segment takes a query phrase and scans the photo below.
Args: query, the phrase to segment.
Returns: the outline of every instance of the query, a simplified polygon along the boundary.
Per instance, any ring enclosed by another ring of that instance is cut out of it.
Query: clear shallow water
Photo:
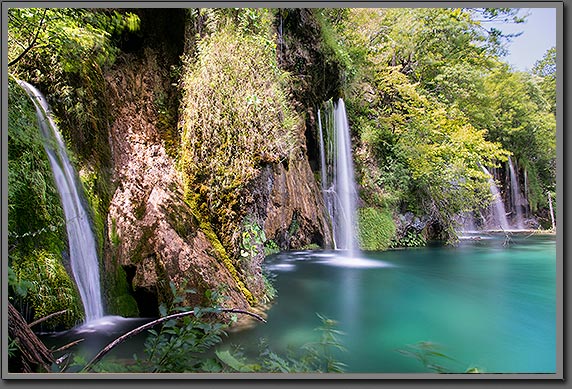
[[[266,266],[276,277],[274,283],[279,294],[268,315],[268,323],[230,336],[229,343],[240,344],[249,352],[263,336],[274,351],[283,352],[289,344],[296,347],[319,338],[319,333],[313,330],[321,324],[316,312],[338,321],[338,328],[346,334],[340,339],[348,351],[337,357],[348,365],[347,372],[391,373],[429,372],[422,364],[394,351],[422,341],[434,342],[442,347],[438,350],[456,360],[434,360],[453,372],[462,372],[474,366],[487,373],[554,373],[556,368],[556,257],[555,238],[551,236],[512,236],[510,246],[503,246],[504,237],[490,235],[477,239],[462,239],[459,247],[435,247],[360,254],[360,259],[352,260],[341,253],[315,251],[284,253],[268,258]]]

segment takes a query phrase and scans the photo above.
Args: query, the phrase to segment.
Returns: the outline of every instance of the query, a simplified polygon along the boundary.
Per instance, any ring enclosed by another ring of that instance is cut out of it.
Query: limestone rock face
[[[274,164],[263,167],[255,185],[256,189],[253,194],[255,200],[253,213],[257,214],[263,225],[266,237],[275,241],[282,250],[300,249],[311,244],[327,248],[332,246],[332,235],[328,217],[325,213],[325,208],[321,191],[317,183],[307,157],[305,133],[305,126],[301,125],[297,135],[298,145],[288,160],[281,164]]]
[[[206,289],[222,290],[229,299],[228,305],[245,308],[248,304],[236,287],[233,278],[225,267],[216,257],[211,243],[199,229],[198,224],[183,197],[181,180],[175,168],[175,162],[167,153],[158,131],[155,99],[169,81],[163,74],[154,53],[148,50],[142,59],[126,57],[118,69],[107,77],[113,121],[110,128],[110,140],[116,189],[112,198],[107,221],[111,248],[106,261],[107,268],[116,263],[123,267],[131,281],[141,316],[156,314],[158,304],[169,299],[170,293],[169,282],[173,281],[177,286],[196,289],[197,293],[189,296],[189,304],[199,303]]]

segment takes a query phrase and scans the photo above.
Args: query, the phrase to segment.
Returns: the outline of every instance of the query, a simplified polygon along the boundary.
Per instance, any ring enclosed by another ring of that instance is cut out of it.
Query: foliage
[[[363,250],[378,251],[386,250],[390,245],[390,243],[395,234],[395,224],[393,221],[391,213],[386,210],[382,210],[371,207],[366,208],[360,208],[358,211],[358,223],[359,231],[358,236],[360,248]]]
[[[394,239],[391,243],[390,247],[421,247],[425,246],[427,242],[424,236],[420,232],[413,229],[408,229],[404,235],[398,239]]]
[[[250,361],[244,355],[240,349],[232,350],[217,351],[216,356],[222,364],[223,371],[240,372],[296,373],[342,373],[345,368],[345,364],[338,360],[336,354],[347,350],[340,343],[339,336],[344,334],[336,329],[336,321],[317,314],[323,324],[315,330],[320,331],[321,336],[319,341],[305,344],[296,351],[291,346],[285,355],[278,354],[271,349],[265,339],[261,339],[259,346],[259,357],[254,361]]]
[[[272,351],[263,339],[260,344],[260,355],[253,361],[248,361],[239,347],[232,350],[227,347],[219,347],[229,325],[238,319],[233,315],[229,318],[219,317],[220,309],[216,304],[205,308],[201,307],[193,307],[194,315],[167,321],[157,330],[151,329],[145,341],[144,357],[135,355],[135,364],[124,366],[118,361],[111,359],[98,361],[92,369],[97,372],[144,372],[163,373],[190,372],[196,373],[245,372],[343,372],[344,364],[336,360],[336,351],[345,351],[338,338],[342,333],[335,329],[336,322],[318,314],[322,324],[316,330],[321,332],[320,341],[303,345],[296,353],[291,350],[285,356],[281,356]],[[195,293],[193,289],[176,288],[172,281],[170,287],[174,297],[168,306],[162,303],[159,310],[162,317],[179,312],[189,312],[191,308],[183,305],[186,295]],[[80,358],[76,358],[73,364],[80,368],[87,363]],[[208,291],[211,300],[216,300],[217,291]]]
[[[17,77],[31,82],[44,91],[57,115],[65,124],[61,130],[74,140],[72,149],[87,160],[92,159],[94,147],[101,153],[105,152],[104,146],[107,139],[100,138],[101,134],[96,130],[106,125],[107,113],[102,91],[104,84],[101,70],[113,63],[119,51],[113,39],[126,31],[136,31],[139,27],[139,18],[133,14],[114,10],[69,8],[10,8],[8,14],[8,55],[10,63],[10,72]]]
[[[19,298],[25,298],[28,294],[29,291],[34,292],[34,284],[28,280],[24,280],[19,278],[11,267],[9,265],[8,270],[8,284],[11,289],[14,293],[14,296],[8,296],[11,301],[14,297]]]
[[[477,367],[473,366],[456,371],[451,368],[451,363],[459,364],[459,362],[445,354],[441,350],[441,346],[432,342],[422,341],[413,345],[409,345],[405,348],[396,350],[397,352],[406,357],[416,359],[428,369],[433,372],[442,374],[447,373],[461,372],[468,373],[481,373],[482,371]]]
[[[203,354],[221,341],[224,327],[222,323],[216,323],[202,322],[196,319],[185,317],[180,325],[174,321],[169,321],[162,326],[160,332],[153,330],[149,331],[150,335],[145,343],[145,352],[148,358],[147,362],[150,366],[146,368],[152,372],[177,372],[194,371],[199,370],[201,366],[205,364]]]
[[[250,245],[234,232],[241,231],[241,224],[249,205],[254,201],[247,188],[256,178],[264,164],[279,162],[289,157],[294,141],[293,130],[298,122],[284,92],[288,76],[278,68],[276,57],[276,46],[273,40],[271,12],[263,9],[241,10],[204,10],[205,23],[210,34],[199,40],[195,57],[187,59],[182,73],[183,99],[180,124],[182,129],[180,166],[183,176],[187,200],[204,227],[211,231],[208,235],[211,242],[218,242],[221,247],[215,247],[220,258],[240,285],[250,275],[231,259],[240,255],[240,248],[245,253],[252,254],[250,246],[245,250],[244,244]],[[253,302],[254,298],[245,287],[241,287],[242,292]]]
[[[474,128],[459,110],[441,103],[421,91],[394,67],[380,67],[373,82],[375,90],[369,102],[353,103],[351,112],[359,122],[366,124],[359,129],[363,148],[360,153],[369,164],[363,165],[366,190],[375,191],[376,186],[381,187],[383,191],[400,195],[399,201],[415,213],[425,213],[443,228],[446,236],[454,236],[454,216],[464,210],[477,209],[491,200],[486,179],[479,164],[493,165],[495,160],[506,158],[506,152],[501,149],[500,145],[486,140],[486,131]]]
[[[52,326],[73,324],[82,317],[82,309],[81,302],[75,290],[75,286],[56,255],[41,249],[33,251],[23,258],[14,255],[12,262],[12,267],[18,279],[25,280],[32,285],[31,289],[34,293],[28,293],[25,299],[30,305],[34,313],[34,319],[42,318],[52,313],[66,309],[69,311],[65,314],[49,321]]]
[[[529,74],[520,72],[512,72],[505,66],[491,73],[484,83],[490,100],[487,102],[492,112],[488,125],[490,138],[499,142],[514,154],[513,160],[523,169],[527,172],[529,186],[528,201],[534,213],[539,207],[547,207],[546,190],[554,190],[556,178],[556,122],[555,117],[551,110],[551,104],[546,98],[537,80]]]
[[[535,63],[532,70],[532,74],[542,78],[539,85],[542,90],[549,105],[549,111],[556,115],[556,77],[557,73],[556,64],[556,48],[553,47],[548,49],[542,58]]]
[[[487,191],[486,180],[479,165],[496,166],[512,153],[522,169],[528,173],[532,211],[546,206],[544,192],[551,189],[555,181],[553,166],[554,117],[550,113],[554,108],[553,88],[550,84],[553,67],[555,51],[549,51],[536,68],[537,79],[514,72],[500,62],[500,57],[505,54],[504,43],[520,34],[506,34],[498,29],[489,28],[487,23],[500,20],[517,24],[526,21],[519,9],[503,8],[461,9],[432,8],[352,9],[326,11],[327,19],[338,35],[337,42],[356,54],[360,68],[348,89],[346,100],[351,127],[358,133],[360,142],[355,147],[356,163],[362,198],[367,205],[393,209],[399,213],[407,211],[427,215],[445,238],[455,236],[453,217],[460,212],[478,209],[487,205],[491,199]]]
[[[277,243],[273,240],[271,239],[267,239],[264,244],[264,250],[265,256],[270,256],[268,255],[276,254],[280,252],[280,248]]]
[[[260,255],[264,255],[264,245],[266,241],[266,236],[264,230],[254,221],[247,217],[243,223],[241,238],[241,247],[240,254],[243,259],[247,260],[251,260]]]
[[[52,55],[54,61],[65,72],[77,72],[81,63],[87,58],[93,59],[100,67],[113,61],[119,50],[111,44],[112,36],[126,30],[136,31],[139,27],[139,20],[137,16],[131,13],[122,14],[117,11],[105,10],[95,10],[76,8],[10,8],[8,12],[8,57],[10,66],[19,65],[23,62],[34,61],[29,58]]]
[[[212,221],[224,230],[230,230],[241,218],[245,186],[256,176],[259,167],[264,163],[277,162],[288,157],[292,144],[291,132],[295,124],[295,119],[289,108],[282,86],[285,81],[284,74],[276,67],[275,48],[266,35],[245,35],[230,24],[219,29],[212,35],[199,42],[199,51],[196,63],[188,63],[183,76],[184,91],[182,121],[183,132],[182,141],[182,166],[187,190],[197,195],[201,213],[214,216]]]

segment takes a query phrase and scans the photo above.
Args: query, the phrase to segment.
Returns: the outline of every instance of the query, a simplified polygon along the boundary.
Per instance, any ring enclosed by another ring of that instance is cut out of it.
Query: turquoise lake
[[[362,252],[351,259],[339,251],[304,251],[283,253],[267,257],[264,265],[279,293],[268,312],[267,323],[260,323],[249,329],[231,333],[218,348],[240,345],[245,354],[255,358],[259,353],[258,341],[264,337],[274,352],[285,356],[288,348],[298,349],[307,342],[317,342],[322,334],[315,329],[322,324],[317,314],[337,321],[336,328],[344,333],[338,340],[348,350],[336,354],[337,359],[345,363],[347,373],[413,373],[434,372],[416,359],[402,355],[397,350],[423,342],[432,342],[434,350],[448,357],[431,357],[428,363],[439,364],[445,372],[460,373],[474,367],[485,373],[555,373],[557,360],[556,301],[556,240],[554,236],[513,234],[507,246],[504,236],[482,235],[476,239],[463,239],[457,247],[435,246],[379,252]],[[43,340],[50,346],[58,346],[79,338],[85,339],[76,350],[88,360],[112,340],[150,319],[123,318],[118,316],[107,316],[94,323],[61,333],[42,335]],[[134,353],[143,356],[143,343],[147,333],[141,333],[113,350],[109,356],[129,361]]]
[[[282,253],[267,258],[266,267],[273,276],[278,295],[268,314],[268,323],[231,335],[227,343],[241,344],[247,354],[255,350],[259,338],[265,338],[274,352],[284,352],[289,345],[295,348],[320,338],[316,329],[321,323],[316,313],[337,321],[337,329],[345,334],[338,338],[348,350],[336,356],[347,365],[346,372],[388,373],[432,372],[415,358],[405,356],[395,351],[422,342],[434,342],[437,351],[450,358],[434,357],[430,363],[437,363],[449,372],[464,372],[473,366],[486,373],[554,373],[556,369],[556,246],[555,236],[530,236],[513,234],[507,243],[504,236],[484,235],[463,239],[457,247],[440,246],[369,253],[359,253],[358,258],[345,258],[341,252],[311,251]]]

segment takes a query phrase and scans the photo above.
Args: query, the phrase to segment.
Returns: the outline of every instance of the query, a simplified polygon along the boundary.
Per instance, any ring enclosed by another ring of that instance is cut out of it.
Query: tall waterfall
[[[44,145],[54,176],[56,185],[60,196],[65,217],[70,254],[71,268],[78,287],[85,311],[86,323],[104,316],[100,288],[99,265],[97,256],[95,239],[90,224],[89,218],[82,201],[81,194],[74,170],[67,155],[64,143],[56,125],[51,116],[46,99],[35,87],[23,81],[18,81],[30,97],[35,106],[39,125],[44,141]]]
[[[515,212],[515,216],[516,226],[519,229],[524,229],[524,225],[522,208],[525,204],[525,200],[520,191],[518,180],[518,178],[512,161],[509,155],[508,162],[510,176],[511,196],[511,204],[512,208]]]
[[[319,112],[318,128],[319,126],[322,185],[324,199],[332,220],[335,249],[347,250],[351,253],[356,250],[356,212],[357,194],[354,175],[349,127],[347,119],[344,101],[340,98],[337,103],[327,109],[325,124],[326,130],[324,135]]]
[[[506,211],[499,191],[490,172],[483,166],[481,166],[483,171],[489,176],[489,183],[490,191],[494,198],[491,207],[491,217],[487,227],[492,228],[506,230],[510,228],[506,215]]]

